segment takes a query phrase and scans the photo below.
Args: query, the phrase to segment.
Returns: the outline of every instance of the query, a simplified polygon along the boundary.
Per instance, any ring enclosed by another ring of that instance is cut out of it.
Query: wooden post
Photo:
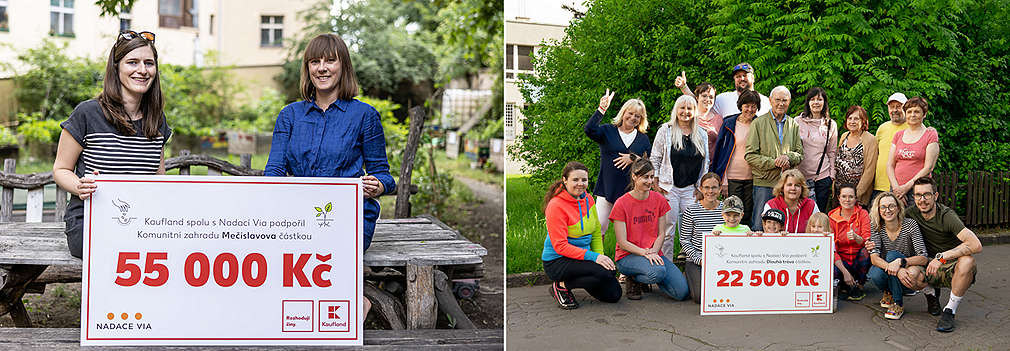
[[[65,216],[68,203],[67,194],[69,193],[61,187],[57,186],[56,192],[55,213],[55,221],[58,222],[63,221]]]
[[[439,270],[433,270],[435,293],[439,308],[442,312],[451,317],[454,323],[453,327],[456,329],[475,329],[476,327],[472,321],[468,318],[459,305],[454,295],[446,274]]]
[[[250,154],[241,154],[240,157],[240,165],[243,167],[247,168],[251,168],[251,161],[252,155]]]
[[[412,171],[418,145],[420,141],[422,131],[426,116],[424,110],[421,106],[415,106],[409,110],[410,120],[410,124],[408,137],[401,164],[400,173],[400,178],[397,185],[397,194],[395,210],[395,218],[403,218],[410,217],[409,199],[410,195],[410,183]]]
[[[179,174],[182,175],[190,175],[190,166],[182,166],[184,167],[179,167]],[[181,151],[180,152],[180,156],[185,156],[190,155],[190,151],[188,150],[183,150]]]
[[[13,206],[13,201],[14,189],[10,188],[4,187],[0,193],[0,222],[11,222]],[[3,173],[8,174],[14,174],[16,167],[16,159],[4,159]]]
[[[407,287],[405,295],[407,314],[407,329],[433,329],[436,321],[436,303],[434,294],[433,277],[433,265],[419,265],[412,262],[406,265],[407,277]]]

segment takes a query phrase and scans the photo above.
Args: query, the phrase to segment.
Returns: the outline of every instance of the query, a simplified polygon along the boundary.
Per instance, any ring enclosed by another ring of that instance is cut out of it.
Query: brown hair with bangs
[[[143,95],[139,104],[139,111],[142,115],[143,132],[148,139],[152,139],[160,135],[159,128],[164,117],[164,103],[163,96],[160,86],[160,70],[158,66],[158,53],[153,43],[139,35],[129,40],[119,37],[110,51],[103,82],[103,89],[96,99],[99,103],[107,121],[111,124],[121,133],[130,137],[137,133],[125,109],[122,96],[122,88],[119,76],[118,64],[126,55],[134,50],[148,45],[153,52],[155,63],[155,74],[151,77],[153,81],[148,89]]]
[[[315,98],[316,90],[309,76],[309,62],[314,59],[329,58],[336,58],[340,65],[339,79],[336,83],[337,99],[344,100],[349,100],[357,95],[358,85],[356,77],[350,58],[348,49],[344,41],[337,35],[330,33],[318,35],[309,42],[304,52],[300,78],[300,90],[303,100],[311,100]]]

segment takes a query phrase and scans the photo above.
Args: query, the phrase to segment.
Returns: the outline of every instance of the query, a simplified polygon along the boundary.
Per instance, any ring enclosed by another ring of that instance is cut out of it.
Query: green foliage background
[[[573,21],[563,41],[547,43],[533,58],[537,76],[523,76],[520,83],[525,99],[533,102],[524,109],[524,136],[508,151],[528,162],[533,183],[542,184],[557,177],[566,161],[581,160],[595,173],[599,165],[597,146],[583,135],[583,126],[607,88],[618,93],[605,119],[612,118],[625,99],[640,98],[647,104],[651,135],[665,122],[680,91],[672,85],[676,76],[685,70],[691,87],[707,80],[720,92],[731,90],[730,67],[740,62],[749,62],[756,68],[756,90],[766,95],[776,85],[786,85],[792,92],[791,116],[802,110],[805,91],[814,85],[827,89],[831,117],[840,122],[847,106],[860,104],[871,113],[871,133],[887,118],[884,100],[895,91],[926,98],[931,103],[925,123],[940,131],[941,154],[938,171],[1004,170],[1010,166],[1010,135],[1007,131],[1010,95],[1010,65],[1008,0],[959,0],[887,2],[732,0],[693,1],[673,0],[594,1],[584,17]]]

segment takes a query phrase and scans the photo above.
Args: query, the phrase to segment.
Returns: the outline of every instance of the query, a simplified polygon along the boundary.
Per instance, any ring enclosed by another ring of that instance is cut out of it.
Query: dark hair
[[[315,59],[330,58],[336,58],[340,65],[340,76],[336,83],[337,99],[344,100],[349,100],[357,95],[358,84],[346,44],[339,36],[331,33],[319,34],[309,42],[304,52],[300,72],[300,92],[303,100],[311,100],[315,98],[316,90],[310,79],[308,69],[309,62]]]
[[[571,172],[577,170],[582,170],[588,172],[588,168],[582,163],[575,161],[569,161],[562,170],[562,178],[554,182],[549,186],[543,201],[542,210],[546,213],[546,207],[550,201],[552,199],[563,191],[564,184],[563,183],[568,177]]]
[[[721,178],[717,173],[713,172],[708,172],[702,176],[698,184],[701,185],[706,181],[710,179],[715,179],[720,185],[722,181]],[[704,196],[700,190],[700,185],[698,191],[695,191],[695,199],[700,201]]]
[[[119,76],[118,64],[126,55],[136,49],[147,46],[152,50],[155,62],[155,70],[150,87],[142,96],[138,108],[142,115],[143,132],[148,139],[152,139],[160,135],[159,128],[164,117],[164,103],[163,96],[160,86],[160,71],[158,65],[158,53],[153,43],[140,36],[136,36],[129,40],[124,39],[120,36],[110,51],[106,67],[102,91],[96,98],[103,111],[106,120],[122,134],[127,135],[135,135],[136,131],[123,103],[121,82]]]
[[[700,94],[703,92],[710,90],[715,90],[713,85],[712,84],[707,82],[704,82],[696,86],[693,92],[696,97],[700,98]]]
[[[924,98],[916,96],[911,98],[906,101],[902,108],[903,111],[905,111],[911,107],[916,106],[922,109],[924,116],[928,111],[928,102]]]
[[[836,190],[835,194],[836,198],[839,198],[842,189],[849,188],[853,189],[854,192],[857,192],[857,188],[856,184],[850,183],[843,183],[836,185]]]
[[[761,108],[761,101],[759,93],[752,90],[748,90],[741,93],[738,98],[737,105],[738,109],[742,109],[743,104],[755,104],[758,110],[762,109]]]
[[[634,176],[643,176],[649,172],[655,170],[651,162],[651,161],[643,155],[635,155],[636,159],[631,163],[629,171],[629,183],[625,190],[626,192],[634,189]]]
[[[808,90],[806,94],[806,102],[805,100],[803,115],[807,117],[812,117],[812,113],[810,109],[810,101],[813,97],[817,96],[821,96],[824,101],[822,110],[823,118],[827,119],[831,117],[829,117],[829,106],[828,101],[825,90],[819,87],[813,87]]]
[[[851,114],[856,113],[860,119],[862,124],[861,130],[866,131],[868,130],[869,123],[868,120],[868,114],[866,110],[862,107],[858,105],[854,105],[849,107],[845,115],[846,121]]]
[[[919,178],[914,181],[913,186],[913,192],[914,190],[914,186],[921,185],[927,185],[927,184],[931,186],[932,192],[937,192],[937,185],[934,179],[928,176],[924,176]]]

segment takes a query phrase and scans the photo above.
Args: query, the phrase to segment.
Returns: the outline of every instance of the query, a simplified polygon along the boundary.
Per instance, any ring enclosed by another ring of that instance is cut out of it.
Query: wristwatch
[[[940,252],[935,255],[935,259],[937,259],[942,264],[946,264],[947,262],[946,258],[945,260],[942,252]]]

